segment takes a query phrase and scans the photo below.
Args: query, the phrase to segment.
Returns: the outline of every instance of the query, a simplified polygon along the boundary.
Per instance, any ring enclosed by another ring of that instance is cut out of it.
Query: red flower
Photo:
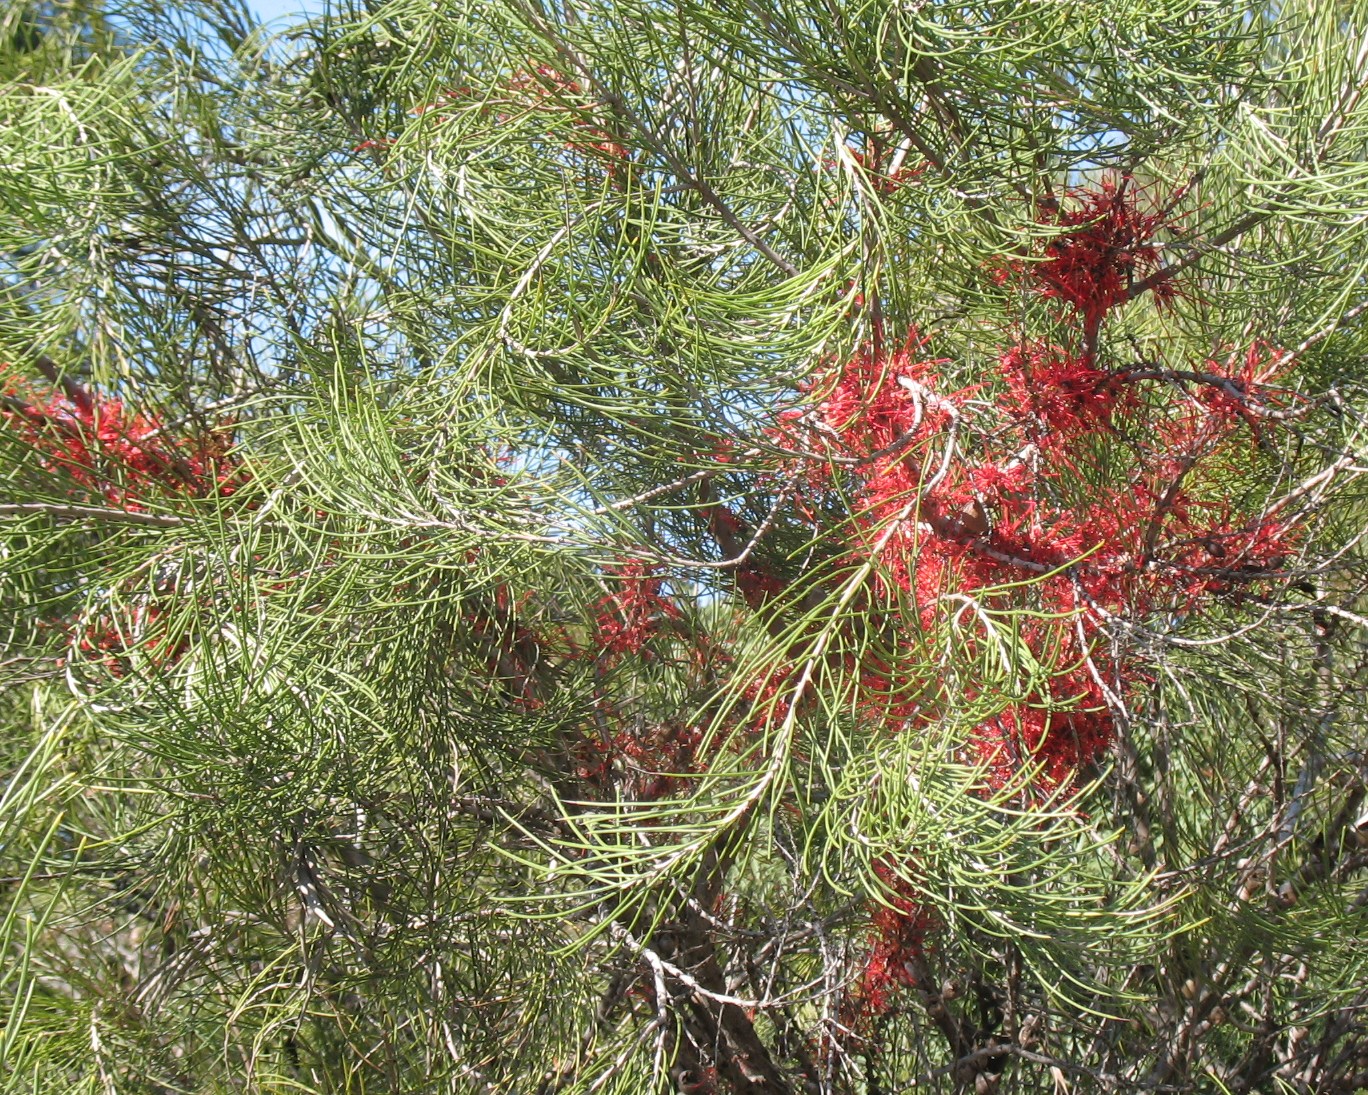
[[[1104,370],[1096,368],[1087,357],[1072,357],[1057,347],[1037,344],[1026,344],[1010,349],[1001,356],[1001,370],[1008,387],[1002,403],[1009,412],[1021,416],[1033,416],[1050,429],[1066,435],[1080,434],[1109,426],[1124,386]]]
[[[1141,193],[1127,177],[1120,180],[1104,179],[1097,190],[1079,189],[1070,193],[1076,204],[1070,209],[1054,209],[1045,221],[1065,229],[1045,246],[1043,260],[1031,265],[1030,274],[1041,283],[1043,295],[1060,300],[1075,308],[1084,318],[1086,327],[1094,330],[1107,311],[1127,301],[1133,280],[1147,276],[1159,267],[1159,247],[1152,240],[1167,221],[1163,210],[1144,212],[1141,207]],[[1153,287],[1155,299],[1164,303],[1176,295],[1175,287],[1170,280]]]
[[[856,1024],[887,1012],[894,994],[900,987],[920,987],[918,971],[924,952],[926,935],[935,927],[935,917],[920,905],[914,886],[886,860],[874,865],[874,871],[888,891],[887,902],[876,906],[871,919],[870,947],[864,971],[855,998],[855,1014],[847,1017]]]
[[[80,392],[78,399],[64,393],[38,398],[11,381],[6,386],[7,405],[0,416],[21,439],[39,453],[43,467],[64,473],[83,493],[96,495],[101,502],[137,511],[155,494],[230,495],[241,485],[245,474],[230,454],[231,442],[225,432],[215,431],[195,438],[168,431],[159,421],[127,410],[121,401]]]
[[[617,588],[599,602],[596,620],[598,638],[604,649],[611,654],[634,653],[640,650],[644,643],[660,632],[665,622],[682,618],[679,609],[662,594],[663,581],[646,563],[630,562],[616,567],[610,577]]]
[[[935,393],[938,366],[946,361],[921,356],[925,341],[914,328],[901,346],[891,354],[878,354],[869,346],[863,347],[841,368],[818,412],[828,428],[839,434],[849,455],[869,455],[900,441],[926,437],[943,427],[955,409]]]

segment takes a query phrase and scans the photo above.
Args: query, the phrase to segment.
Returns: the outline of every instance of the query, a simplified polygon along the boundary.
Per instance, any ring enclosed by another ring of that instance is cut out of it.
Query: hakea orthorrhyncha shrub
[[[810,384],[806,405],[780,413],[766,441],[783,455],[767,482],[787,481],[793,512],[829,544],[834,533],[820,515],[847,511],[833,562],[846,574],[872,561],[861,609],[913,652],[937,624],[970,608],[1030,607],[1015,639],[1055,671],[967,733],[962,758],[981,772],[983,793],[1038,801],[1067,794],[1111,747],[1117,710],[1144,678],[1142,666],[1112,645],[1113,624],[1198,612],[1212,598],[1273,577],[1296,545],[1297,530],[1276,504],[1253,513],[1236,511],[1223,488],[1297,396],[1278,385],[1292,357],[1260,342],[1199,363],[1104,367],[1097,348],[1104,320],[1129,301],[1138,274],[1162,306],[1178,296],[1172,281],[1160,278],[1157,238],[1180,194],[1158,208],[1126,180],[1071,194],[1071,208],[1047,207],[1044,222],[1061,230],[1045,238],[1037,254],[1000,263],[993,277],[1058,305],[1064,336],[1050,343],[1018,334],[997,353],[992,371],[967,388],[946,382],[949,365],[915,329],[865,345]],[[844,1011],[855,1026],[885,1010],[899,988],[918,988],[936,921],[917,901],[912,853],[905,863],[875,865],[889,896],[873,913],[867,965]],[[700,764],[698,731],[673,725],[649,732],[621,730],[586,744],[577,767],[587,784],[648,799],[670,794]],[[631,563],[604,576],[613,589],[597,606],[595,644],[580,653],[610,668],[630,655],[650,659],[653,644],[676,631],[679,618],[656,571]],[[932,697],[908,693],[896,670],[871,658],[857,667],[866,718],[875,732],[896,733],[935,722],[946,714]],[[736,593],[752,610],[781,604],[789,582],[751,553],[735,570]],[[754,531],[731,507],[707,495],[698,511],[724,554],[735,556]],[[749,685],[750,717],[762,720],[788,711],[781,672]],[[1110,451],[1110,471],[1097,457]]]
[[[1044,224],[1063,230],[1045,237],[1037,254],[999,264],[994,278],[1057,304],[1064,334],[1057,345],[1018,334],[998,352],[993,372],[967,388],[946,383],[947,365],[915,329],[868,344],[812,383],[808,405],[781,414],[768,442],[793,454],[782,461],[799,517],[829,511],[832,497],[851,500],[844,555],[852,567],[874,559],[863,608],[913,649],[937,623],[970,608],[1031,607],[1015,638],[1056,671],[968,733],[962,758],[982,771],[984,794],[1008,794],[1027,801],[1066,794],[1110,749],[1117,712],[1144,677],[1142,666],[1111,643],[1117,619],[1136,624],[1174,614],[1192,615],[1213,598],[1274,577],[1297,544],[1297,529],[1277,503],[1251,513],[1235,509],[1225,488],[1297,396],[1278,384],[1292,363],[1290,355],[1257,341],[1208,361],[1105,367],[1097,339],[1107,318],[1130,301],[1138,278],[1160,306],[1173,302],[1179,290],[1161,271],[1157,242],[1181,193],[1158,207],[1126,179],[1071,194],[1071,208],[1047,207]],[[897,986],[914,986],[934,920],[920,908],[910,883],[886,881],[889,898],[874,914],[867,971],[854,990],[858,1015],[881,1012]],[[858,667],[866,715],[889,733],[942,718],[936,703],[909,696],[895,673],[872,661]],[[752,565],[736,579],[739,594],[754,608],[785,591],[777,574]],[[741,538],[738,517],[714,504],[704,511],[723,550]]]
[[[220,428],[193,436],[170,429],[155,416],[138,413],[119,400],[94,393],[69,380],[57,391],[41,392],[6,369],[0,372],[0,423],[10,438],[27,448],[70,504],[140,514],[179,498],[229,498],[247,482],[247,473],[233,454],[230,430]],[[158,666],[174,660],[186,649],[184,638],[167,635],[164,610],[141,594],[130,590],[129,602],[116,609],[96,606],[60,623],[69,634],[73,655],[101,662],[116,674],[123,671],[125,657],[135,652]]]

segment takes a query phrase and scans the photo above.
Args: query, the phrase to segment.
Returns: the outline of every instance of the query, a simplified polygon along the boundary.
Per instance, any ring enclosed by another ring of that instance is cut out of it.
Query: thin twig
[[[192,518],[177,515],[146,513],[110,508],[63,503],[34,502],[0,504],[0,516],[18,516],[30,514],[45,514],[59,518],[78,519],[94,519],[118,523],[139,524],[157,527],[183,527],[194,523]]]

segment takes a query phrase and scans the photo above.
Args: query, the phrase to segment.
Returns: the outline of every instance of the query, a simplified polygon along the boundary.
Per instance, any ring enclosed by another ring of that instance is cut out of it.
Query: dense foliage
[[[1368,453],[1368,8],[1359,2],[1232,6],[1212,0],[999,0],[974,6],[821,0],[373,0],[271,33],[226,0],[117,9],[80,0],[12,0],[0,9],[0,477],[3,789],[0,793],[0,1079],[11,1092],[795,1093],[1188,1091],[1333,1093],[1368,1088],[1368,559]]]

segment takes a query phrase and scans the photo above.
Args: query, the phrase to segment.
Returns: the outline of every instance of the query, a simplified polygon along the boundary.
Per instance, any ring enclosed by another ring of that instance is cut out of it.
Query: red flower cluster
[[[161,495],[230,496],[244,481],[245,472],[230,455],[231,439],[224,430],[193,439],[167,431],[160,422],[127,409],[121,401],[93,396],[73,386],[72,393],[40,397],[26,391],[12,378],[5,385],[0,417],[11,431],[39,454],[43,467],[68,479],[72,496],[138,512],[150,498]]]
[[[1052,201],[1047,207],[1041,224],[1062,229],[1045,244],[1038,257],[1004,262],[997,267],[995,275],[1000,282],[1022,276],[1045,297],[1061,301],[1077,313],[1090,342],[1108,312],[1129,300],[1133,284],[1159,269],[1161,247],[1154,241],[1159,232],[1172,223],[1168,212],[1182,195],[1181,190],[1165,205],[1146,200],[1145,192],[1126,175],[1119,180],[1106,177],[1096,189],[1080,188],[1069,191],[1066,207]],[[1151,294],[1159,303],[1169,302],[1177,293],[1172,281],[1161,281],[1150,287]]]
[[[1005,410],[1023,422],[1034,420],[1041,428],[1035,432],[1043,439],[1062,438],[1109,426],[1125,387],[1112,375],[1096,367],[1085,357],[1073,357],[1058,347],[1038,344],[1026,344],[1006,350],[1001,359],[1001,370],[1008,387],[1000,402]]]
[[[663,580],[646,563],[630,562],[616,567],[610,578],[616,588],[599,602],[596,617],[596,635],[603,649],[612,654],[637,653],[645,642],[659,633],[667,622],[681,619],[680,610],[662,594]]]
[[[1223,368],[1210,360],[1197,372],[1156,366],[1110,371],[1098,364],[1097,337],[1106,315],[1129,299],[1131,284],[1160,267],[1156,237],[1168,211],[1142,212],[1138,193],[1125,180],[1073,195],[1073,209],[1051,211],[1047,223],[1064,228],[1047,243],[1039,261],[1003,267],[1065,305],[1077,321],[1075,348],[1019,339],[999,354],[1000,387],[947,388],[942,379],[949,362],[932,356],[915,329],[891,352],[867,345],[816,385],[823,396],[812,411],[785,411],[769,440],[794,453],[786,469],[802,486],[798,514],[819,512],[824,490],[853,501],[846,547],[850,563],[877,561],[865,606],[888,641],[914,644],[939,620],[985,618],[1004,605],[1037,609],[1013,634],[1055,675],[972,729],[962,757],[982,771],[984,792],[1047,796],[1070,789],[1079,773],[1099,761],[1114,740],[1113,710],[1143,677],[1137,662],[1112,652],[1106,629],[1115,617],[1135,621],[1198,610],[1203,599],[1273,575],[1295,543],[1295,530],[1273,510],[1241,515],[1218,486],[1246,457],[1237,435],[1245,424],[1260,438],[1281,398],[1268,385],[1286,367],[1287,357],[1258,343]],[[892,902],[875,910],[869,957],[858,996],[866,1009],[882,1010],[892,990],[915,983],[915,958],[932,926],[909,885],[880,868]],[[908,692],[893,668],[871,660],[857,667],[867,701],[859,706],[873,729],[894,732],[941,716],[931,692]],[[1162,304],[1176,295],[1172,281],[1156,280],[1150,289]],[[1141,448],[1124,439],[1139,434],[1158,442]],[[917,611],[909,624],[901,606],[910,603]]]
[[[927,935],[935,928],[935,919],[917,903],[915,887],[885,862],[876,863],[873,870],[888,891],[887,903],[878,905],[872,916],[868,958],[859,985],[846,1007],[846,1022],[857,1030],[870,1017],[887,1011],[897,990],[904,987],[924,988],[920,971]]]
[[[1032,578],[1041,609],[1059,615],[1055,625],[1037,624],[1032,643],[1081,668],[1056,680],[1055,695],[1037,697],[990,732],[994,738],[1010,730],[1022,761],[1048,741],[1073,765],[1095,759],[1110,737],[1101,725],[1085,725],[1081,710],[1099,710],[1090,723],[1106,722],[1104,698],[1093,677],[1118,670],[1091,649],[1108,617],[1142,618],[1162,609],[1191,611],[1196,597],[1270,571],[1290,549],[1291,529],[1272,515],[1240,519],[1228,504],[1201,498],[1201,470],[1230,445],[1249,408],[1227,396],[1195,402],[1160,383],[1147,401],[1137,398],[1135,374],[1108,373],[1055,347],[1016,346],[1001,354],[1004,388],[989,402],[980,388],[938,393],[937,371],[946,362],[924,356],[924,341],[914,332],[901,347],[881,360],[864,350],[836,371],[805,444],[854,461],[846,487],[855,498],[854,559],[879,552],[878,588],[892,607],[910,594],[925,628],[948,606]],[[1164,442],[1125,466],[1126,482],[1109,485],[1095,455],[1097,436],[1111,433],[1115,416],[1123,407],[1130,416],[1149,415],[1147,430]],[[966,444],[970,402],[980,417],[971,444]],[[1252,378],[1237,391],[1254,394],[1260,381]],[[1046,769],[1063,771],[1058,757]]]
[[[231,439],[226,429],[191,438],[168,428],[156,419],[130,410],[121,401],[92,394],[70,381],[62,394],[38,394],[6,371],[0,398],[0,420],[11,436],[37,454],[39,465],[57,481],[71,501],[137,513],[144,512],[152,500],[180,497],[232,496],[247,480],[247,472],[231,454]],[[176,661],[188,647],[183,636],[169,636],[165,611],[138,581],[124,590],[121,605],[101,602],[59,624],[68,633],[73,656],[100,662],[114,675],[122,674],[134,652],[158,665]]]
[[[993,597],[995,588],[1034,578],[1044,609],[1060,615],[1056,625],[1038,624],[1028,637],[1039,651],[1050,650],[1081,667],[1056,678],[1047,695],[1031,697],[981,727],[970,746],[970,758],[986,765],[992,786],[1003,787],[1017,769],[1039,757],[1050,781],[1056,786],[1108,747],[1110,720],[1101,690],[1081,664],[1092,656],[1075,635],[1089,595],[1112,613],[1132,609],[1133,577],[1139,576],[1134,530],[1141,525],[1134,492],[1118,492],[1091,506],[1070,500],[1062,482],[1073,474],[1071,445],[1107,426],[1122,397],[1122,386],[1104,373],[1053,348],[1013,348],[1002,355],[1006,386],[996,399],[1000,424],[974,438],[980,456],[972,461],[959,454],[969,401],[985,393],[977,389],[938,394],[937,369],[946,362],[923,357],[924,341],[915,333],[882,363],[867,352],[855,355],[831,384],[812,443],[839,438],[841,455],[865,458],[854,470],[857,529],[854,556],[879,551],[879,576],[874,584],[884,603],[871,609],[891,611],[910,596],[923,629],[967,599]],[[877,666],[863,666],[861,675],[878,695]],[[1089,618],[1085,632],[1091,639],[1099,622]],[[1049,574],[1073,564],[1074,573]],[[1063,453],[1047,464],[1043,454]]]
[[[914,330],[892,354],[879,354],[865,346],[837,373],[818,409],[823,423],[841,435],[843,446],[852,455],[870,456],[897,444],[928,436],[945,426],[958,410],[954,405],[934,394],[938,381],[937,367],[948,364],[946,359],[925,359],[920,356],[926,341]],[[901,455],[894,453],[883,458],[884,469],[900,463]]]
[[[174,637],[168,633],[166,612],[155,603],[148,603],[144,595],[134,594],[139,603],[123,607],[116,613],[103,610],[82,617],[71,625],[70,648],[80,659],[101,664],[112,676],[119,677],[125,673],[129,658],[135,653],[155,667],[173,664],[188,650],[189,645],[184,635]]]
[[[1257,438],[1262,438],[1261,417],[1266,411],[1278,409],[1267,406],[1269,385],[1281,376],[1287,366],[1287,358],[1283,351],[1261,342],[1253,342],[1242,355],[1236,352],[1225,362],[1210,360],[1206,363],[1206,370],[1212,381],[1201,388],[1196,397],[1215,414],[1226,418],[1237,417],[1246,423]]]
[[[1127,177],[1117,181],[1105,178],[1098,190],[1075,190],[1071,194],[1078,204],[1072,208],[1056,210],[1051,220],[1065,230],[1046,245],[1044,260],[1034,265],[1032,272],[1042,285],[1044,295],[1062,300],[1077,310],[1089,326],[1098,323],[1107,312],[1126,301],[1135,277],[1151,274],[1159,265],[1159,249],[1153,238],[1166,221],[1164,211],[1142,211],[1142,194]],[[1155,298],[1161,302],[1171,299],[1175,290],[1170,282],[1154,287]]]
[[[1112,714],[1098,681],[1085,669],[1079,668],[1054,676],[1038,693],[1025,701],[1011,705],[975,729],[966,749],[967,759],[983,768],[988,786],[996,791],[1007,787],[1032,765],[1041,765],[1037,781],[1046,789],[1067,787],[1083,765],[1095,762],[1110,748],[1114,735]],[[1110,668],[1110,662],[1093,654],[1094,662]]]

